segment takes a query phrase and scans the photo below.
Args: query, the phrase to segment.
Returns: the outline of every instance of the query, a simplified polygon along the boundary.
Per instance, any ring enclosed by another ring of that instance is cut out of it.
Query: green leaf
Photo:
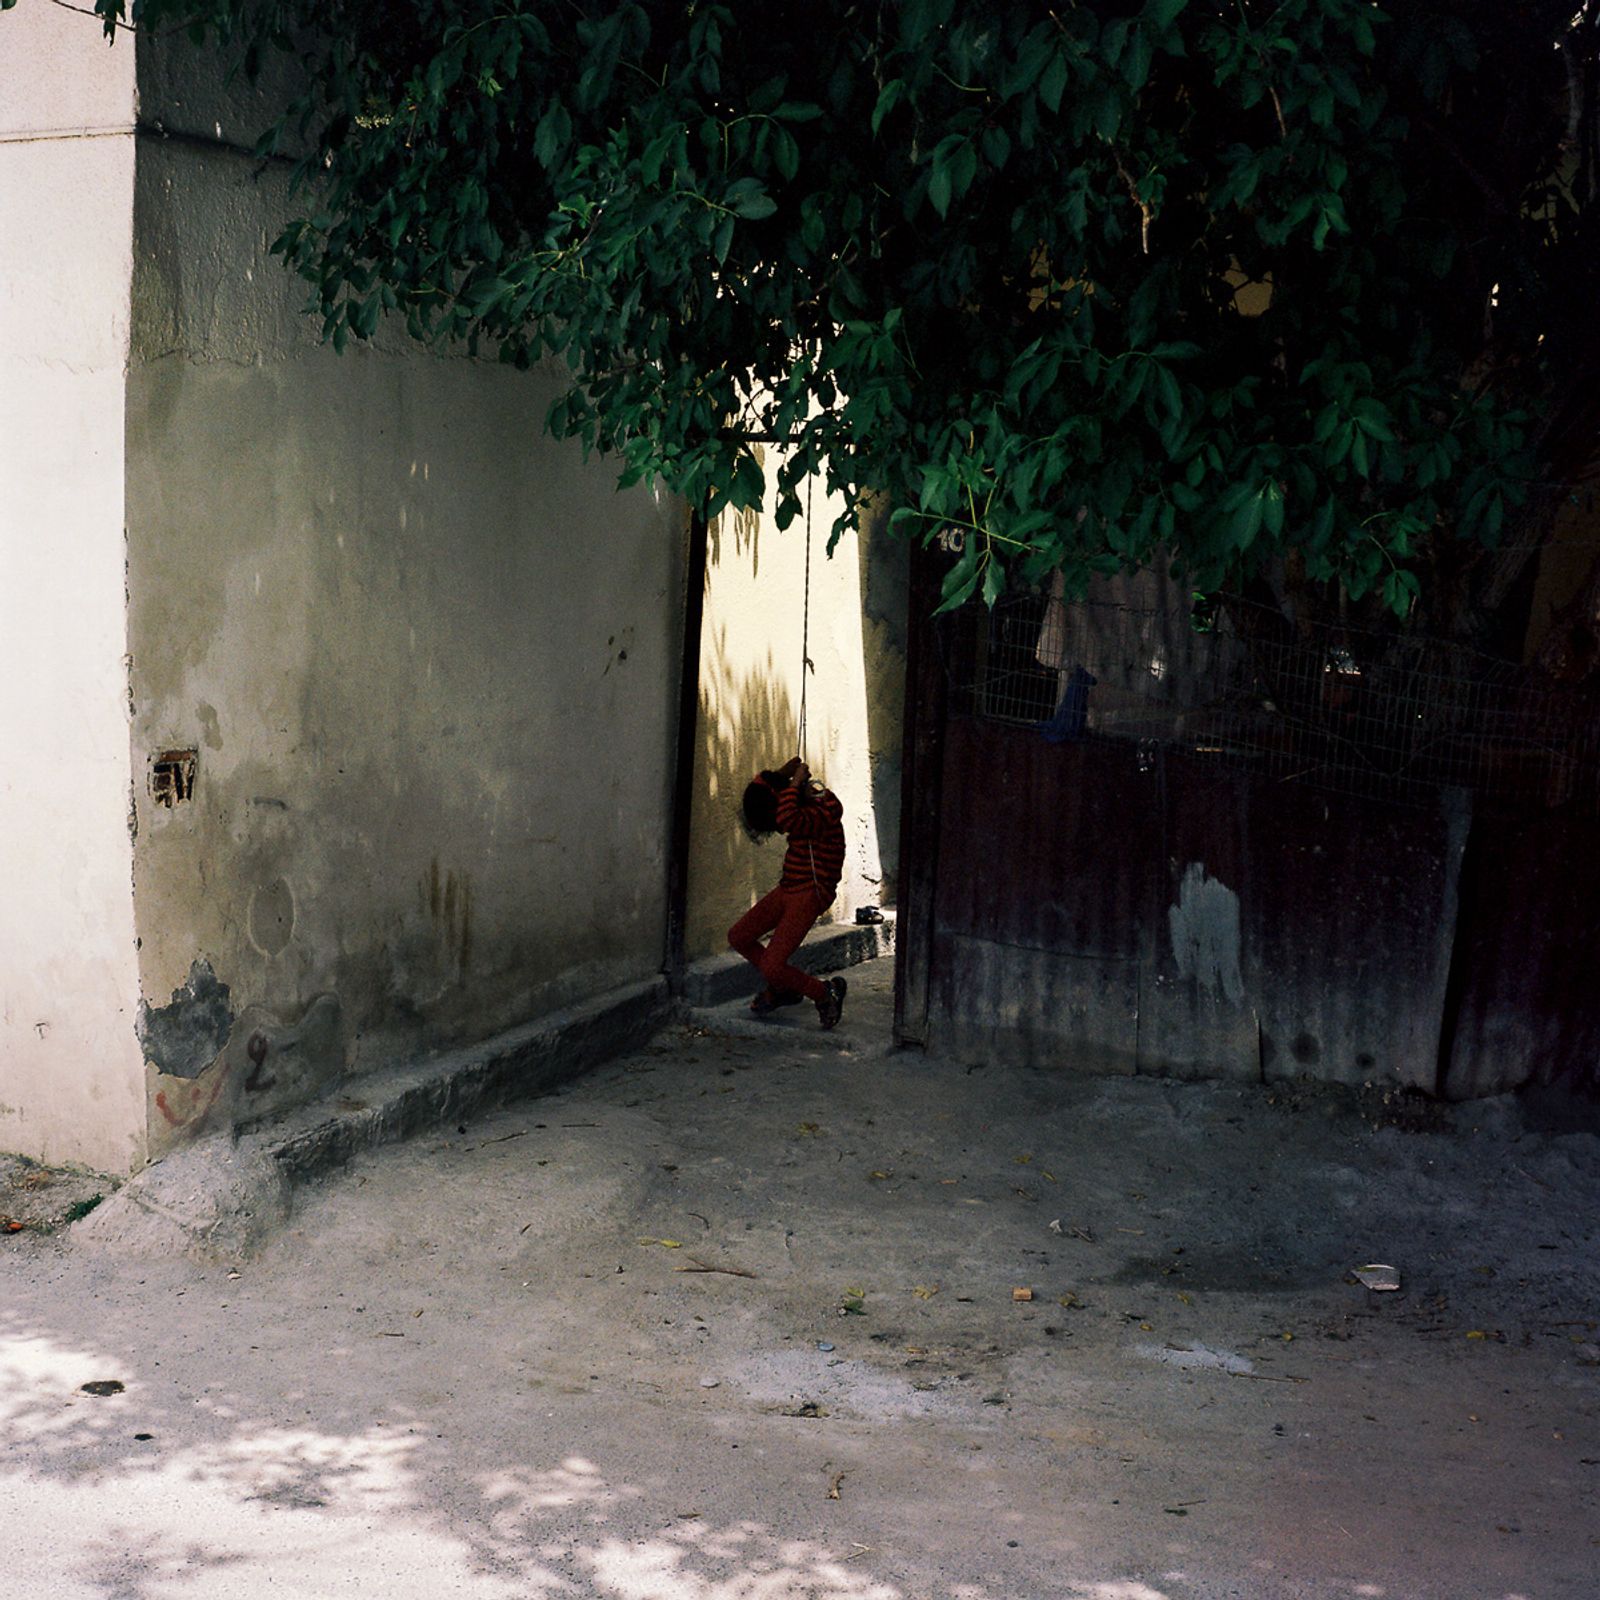
[[[653,139],[641,157],[639,169],[642,181],[648,186],[653,187],[658,183],[662,166],[671,150],[676,137],[676,129],[670,129]]]
[[[1335,509],[1332,501],[1324,501],[1318,508],[1312,519],[1309,542],[1313,548],[1322,548],[1326,546],[1333,532]]]
[[[1068,77],[1068,67],[1065,58],[1057,51],[1052,57],[1039,80],[1038,98],[1052,114],[1059,112]]]
[[[1234,551],[1242,553],[1253,545],[1260,530],[1265,503],[1261,494],[1246,491],[1233,497],[1234,502],[1226,520],[1228,543]]]
[[[950,161],[953,197],[964,196],[971,187],[977,172],[978,158],[977,151],[970,139],[962,139],[953,152]]]
[[[1169,28],[1186,7],[1188,0],[1147,0],[1143,13],[1144,20],[1154,29],[1163,31]]]
[[[961,556],[946,574],[941,586],[941,604],[936,608],[935,615],[953,610],[964,604],[973,593],[979,580],[977,542],[969,535]]]
[[[1352,414],[1358,426],[1368,437],[1381,442],[1392,443],[1396,439],[1383,406],[1374,399],[1367,398],[1356,402],[1352,408]]]
[[[1164,367],[1155,368],[1160,397],[1171,418],[1176,419],[1182,416],[1183,409],[1181,391],[1176,376],[1168,369]]]
[[[552,167],[571,138],[571,118],[564,105],[554,100],[546,109],[535,130],[534,153],[539,163],[547,168]]]
[[[871,117],[870,124],[873,135],[877,135],[885,118],[889,115],[904,96],[907,84],[901,79],[895,78],[886,82],[880,92]]]
[[[747,220],[761,220],[774,214],[778,209],[777,202],[766,192],[752,192],[741,197],[733,202],[732,209],[740,217]]]
[[[1152,46],[1141,30],[1135,29],[1130,38],[1121,63],[1122,77],[1132,91],[1137,93],[1144,88],[1148,78],[1152,57]]]
[[[773,143],[774,161],[781,176],[787,181],[792,181],[797,174],[799,165],[799,147],[795,139],[786,129],[778,128],[775,132]]]
[[[1260,493],[1262,502],[1262,525],[1270,535],[1276,537],[1281,534],[1284,523],[1284,501],[1282,492],[1276,482],[1266,484]]]
[[[803,204],[801,212],[801,241],[806,251],[812,254],[820,252],[826,237],[826,223],[821,209],[812,196]]]

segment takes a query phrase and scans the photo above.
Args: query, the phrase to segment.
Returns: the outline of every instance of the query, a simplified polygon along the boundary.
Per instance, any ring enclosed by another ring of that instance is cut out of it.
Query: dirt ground
[[[372,1157],[300,1199],[292,1226],[258,1257],[231,1267],[104,1258],[32,1228],[0,1240],[0,1595],[95,1600],[364,1595],[492,1600],[1213,1600],[1594,1600],[1600,1589],[1600,1135],[1586,1107],[1505,1100],[1452,1110],[1370,1095],[1083,1077],[890,1051],[888,961],[854,969],[844,1025],[829,1037],[798,1011],[761,1024],[732,1009],[702,1014],[558,1093]],[[1351,1276],[1368,1262],[1396,1266],[1402,1288],[1376,1294]]]
[[[25,1231],[53,1233],[90,1212],[114,1187],[114,1181],[87,1170],[51,1167],[19,1156],[0,1153],[0,1239]]]

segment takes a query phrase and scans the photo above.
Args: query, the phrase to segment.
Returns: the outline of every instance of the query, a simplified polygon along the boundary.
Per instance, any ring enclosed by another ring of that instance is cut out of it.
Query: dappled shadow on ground
[[[517,1454],[499,1459],[468,1441],[446,1442],[435,1426],[448,1418],[351,1396],[336,1418],[290,1427],[266,1414],[271,1398],[230,1382],[207,1382],[199,1394],[163,1382],[150,1361],[108,1354],[91,1340],[66,1341],[8,1314],[0,1318],[0,1423],[11,1447],[0,1477],[8,1530],[7,1593],[104,1600],[273,1595],[320,1597],[354,1588],[404,1600],[455,1594],[477,1600],[552,1600],[559,1595],[629,1600],[1000,1600],[1006,1591],[966,1582],[909,1590],[872,1572],[866,1542],[786,1534],[770,1519],[711,1517],[690,1509],[698,1473],[686,1463],[680,1489],[634,1480],[599,1436],[592,1455],[547,1456],[533,1421]],[[1065,1583],[1056,1594],[1168,1600],[1167,1592],[1144,1584]],[[122,1373],[123,1393],[91,1398],[80,1385],[108,1372]]]
[[[1600,1195],[1593,1136],[1409,1135],[1337,1112],[1291,1115],[1262,1091],[1020,1072],[896,1053],[863,1037],[731,1037],[700,1017],[560,1092],[366,1160],[316,1196],[268,1252],[235,1268],[93,1260],[32,1240],[0,1302],[1,1593],[78,1600],[318,1600],[356,1589],[391,1600],[1161,1600],[1590,1600],[1598,1381],[1575,1342],[1597,1281],[1587,1231],[1546,1218],[1550,1194]],[[1376,1303],[1342,1276],[1381,1242],[1403,1255],[1405,1290]]]

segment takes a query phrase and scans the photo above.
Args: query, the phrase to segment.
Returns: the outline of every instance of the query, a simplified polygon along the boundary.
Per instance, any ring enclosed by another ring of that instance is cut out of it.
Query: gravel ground
[[[117,1187],[116,1180],[84,1169],[50,1167],[20,1156],[0,1154],[0,1239],[22,1233],[53,1234],[89,1212]]]
[[[1391,1600],[1593,1600],[1600,1592],[1600,1138],[1586,1109],[1555,1099],[1442,1108],[1392,1096],[1079,1077],[888,1050],[886,961],[854,969],[844,1026],[827,1037],[799,1010],[756,1024],[735,1008],[701,1014],[558,1093],[372,1157],[300,1198],[292,1225],[257,1257],[230,1267],[103,1257],[31,1228],[0,1241],[0,1415],[9,1447],[0,1463],[0,1595],[127,1600],[364,1594],[518,1600],[1207,1600],[1222,1596]],[[1399,1269],[1397,1293],[1364,1289],[1352,1269],[1375,1262]]]

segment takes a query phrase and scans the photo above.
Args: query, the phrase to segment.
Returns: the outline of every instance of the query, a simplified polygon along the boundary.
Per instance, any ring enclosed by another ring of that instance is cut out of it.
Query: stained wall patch
[[[218,979],[208,960],[195,960],[184,985],[173,992],[169,1004],[156,1008],[141,1000],[134,1028],[148,1061],[164,1074],[184,1078],[197,1078],[220,1054],[231,1035],[234,1019],[228,986]]]

